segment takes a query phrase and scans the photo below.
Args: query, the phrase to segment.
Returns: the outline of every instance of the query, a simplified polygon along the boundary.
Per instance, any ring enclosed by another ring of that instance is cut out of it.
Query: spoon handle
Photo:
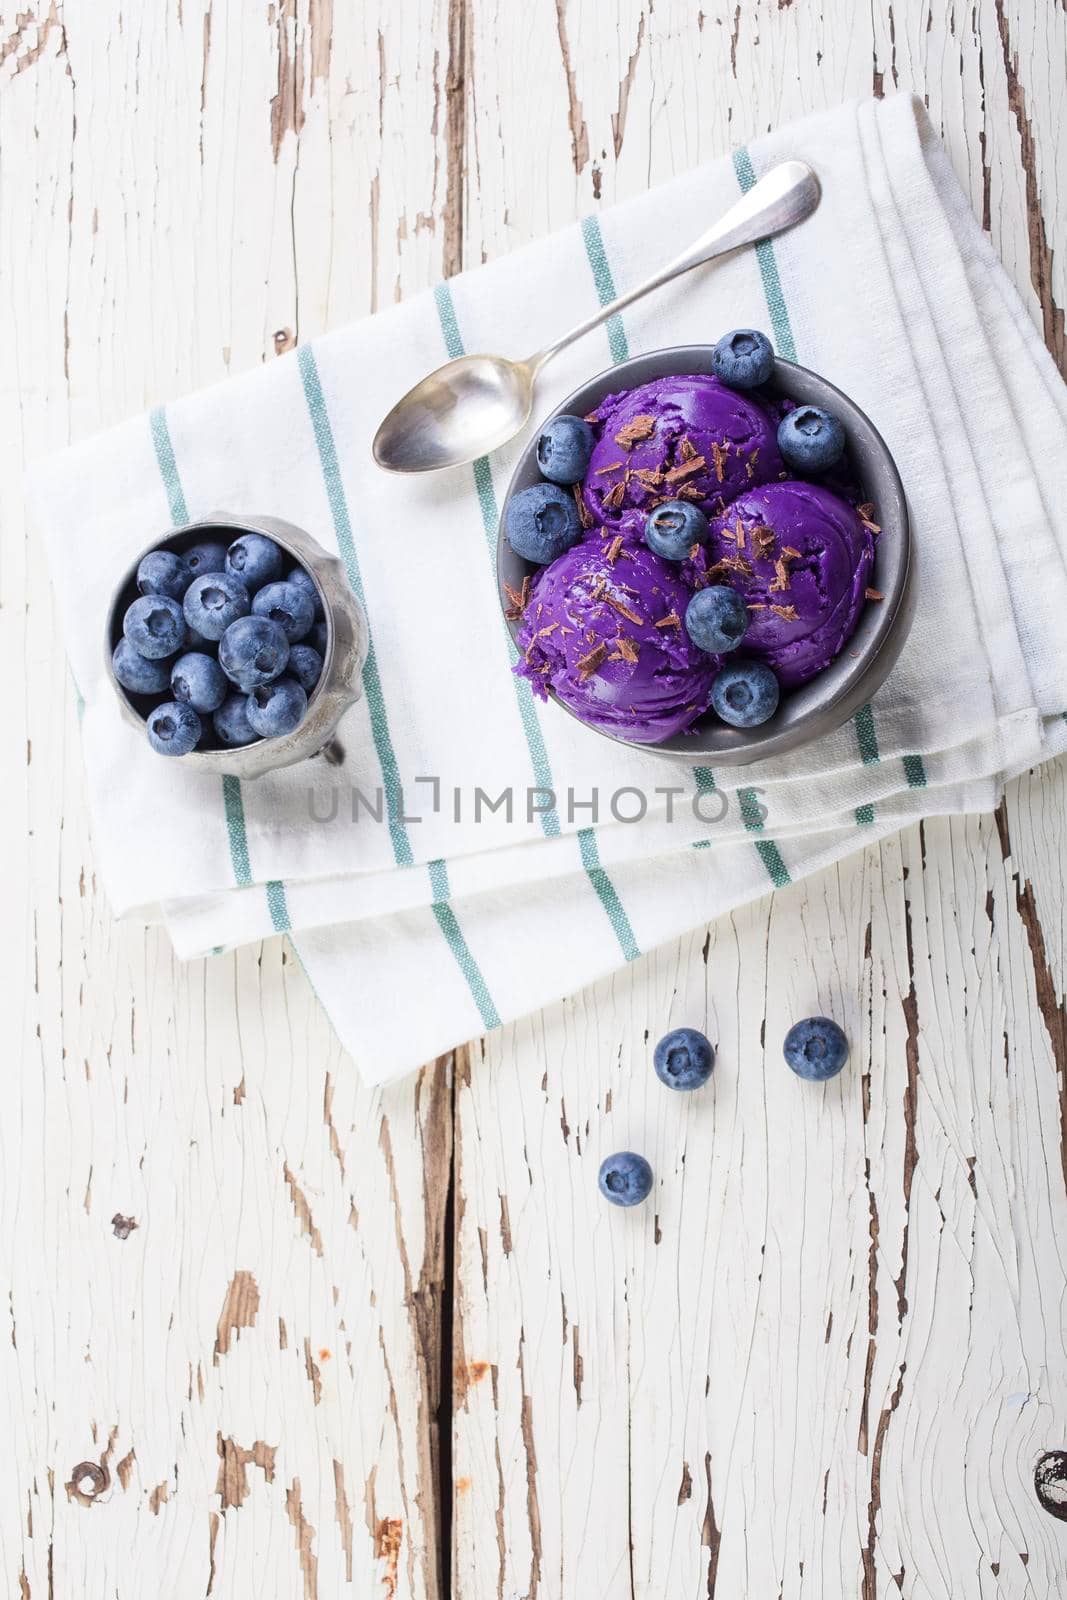
[[[739,247],[773,237],[808,217],[819,204],[820,186],[814,171],[802,161],[790,160],[773,167],[712,226],[668,265],[612,302],[603,307],[524,363],[533,373],[570,344],[646,294],[693,268]]]

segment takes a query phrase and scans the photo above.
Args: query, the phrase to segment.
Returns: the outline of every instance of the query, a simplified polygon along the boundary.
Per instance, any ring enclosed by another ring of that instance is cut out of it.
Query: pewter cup
[[[115,679],[110,658],[122,632],[124,611],[137,596],[136,573],[140,560],[149,550],[168,549],[180,553],[193,544],[215,537],[228,544],[244,532],[257,532],[269,537],[310,574],[323,602],[328,637],[321,676],[310,695],[304,720],[292,733],[229,749],[221,745],[197,750],[173,759],[199,771],[250,779],[318,754],[338,765],[344,752],[332,735],[345,712],[362,694],[361,674],[369,643],[366,616],[348,583],[341,560],[324,550],[308,533],[289,523],[270,516],[239,516],[224,511],[173,530],[151,542],[132,564],[114,592],[107,617],[105,643],[106,669],[126,720],[144,736],[145,720],[152,698],[129,694]]]

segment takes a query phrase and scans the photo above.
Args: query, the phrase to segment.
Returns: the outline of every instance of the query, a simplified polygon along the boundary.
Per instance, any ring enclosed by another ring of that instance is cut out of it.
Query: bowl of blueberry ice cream
[[[624,362],[585,385],[548,418],[519,461],[503,507],[498,548],[499,595],[520,657],[514,670],[544,699],[551,699],[600,734],[676,757],[738,764],[786,752],[829,732],[857,711],[883,682],[904,643],[911,617],[911,536],[903,486],[885,443],[861,409],[820,375],[776,357],[762,332],[738,328],[713,345],[664,350]]]
[[[248,779],[330,749],[338,720],[360,694],[360,675],[367,648],[367,622],[338,562],[300,528],[271,517],[241,518],[218,514],[170,532],[145,550],[117,586],[108,615],[105,641],[107,670],[125,716],[156,754],[206,770]]]

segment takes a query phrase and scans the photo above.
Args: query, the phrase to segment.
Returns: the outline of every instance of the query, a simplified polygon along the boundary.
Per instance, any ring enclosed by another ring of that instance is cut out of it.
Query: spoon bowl
[[[374,460],[387,471],[403,473],[467,464],[505,443],[526,425],[532,410],[534,368],[528,362],[515,362],[499,356],[474,354],[455,359],[426,376],[396,404],[381,423],[373,443]]]
[[[647,293],[698,266],[741,247],[773,237],[807,218],[820,203],[820,186],[814,171],[802,161],[790,160],[773,167],[680,255],[652,276],[596,311],[553,343],[522,361],[491,355],[468,355],[449,362],[423,379],[396,403],[378,428],[372,447],[375,462],[384,469],[396,473],[427,472],[469,463],[505,444],[523,429],[532,412],[534,381],[539,370],[560,351]]]

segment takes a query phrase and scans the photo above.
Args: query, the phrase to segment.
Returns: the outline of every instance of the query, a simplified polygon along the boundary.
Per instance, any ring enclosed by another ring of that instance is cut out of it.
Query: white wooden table
[[[1,1592],[25,1600],[213,1596],[615,1600],[619,1597],[1051,1596],[1067,1592],[1067,1524],[1040,1505],[1034,1472],[1043,1452],[1067,1448],[1067,1062],[1064,768],[1044,769],[1013,786],[997,817],[928,824],[641,960],[612,981],[505,1030],[382,1095],[362,1090],[282,942],[180,967],[161,935],[113,922],[95,880],[73,701],[40,547],[22,528],[20,461],[275,352],[704,159],[806,109],[899,86],[924,92],[970,197],[1064,366],[1067,7],[1055,0],[741,0],[193,0],[17,0],[0,19],[0,471],[4,849],[4,1096],[0,1124]],[[841,1017],[856,1044],[854,1067],[826,1097],[782,1098],[777,1043],[789,1021],[817,1007]],[[704,1015],[721,1052],[713,1090],[697,1104],[661,1093],[647,1068],[648,1037]],[[660,1214],[620,1231],[595,1194],[595,1156],[605,1144],[646,1148],[665,1177]]]

